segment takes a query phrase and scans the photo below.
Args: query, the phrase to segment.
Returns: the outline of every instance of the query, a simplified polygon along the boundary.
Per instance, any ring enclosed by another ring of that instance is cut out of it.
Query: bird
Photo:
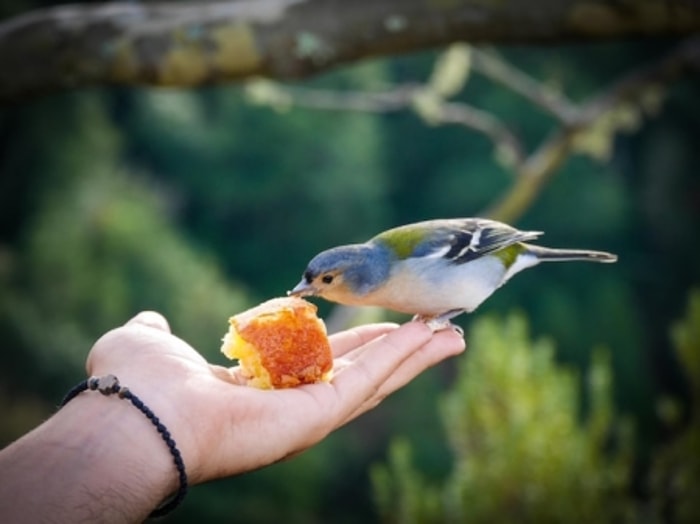
[[[354,306],[373,306],[414,315],[414,320],[424,322],[435,331],[454,326],[450,320],[463,313],[471,313],[499,288],[520,271],[548,261],[585,261],[611,263],[617,261],[617,255],[608,252],[579,249],[554,249],[528,243],[543,235],[543,231],[522,231],[499,221],[483,218],[450,218],[428,220],[399,226],[380,233],[364,243],[342,245],[322,251],[310,260],[299,283],[286,294],[293,296],[317,296],[332,302]]]

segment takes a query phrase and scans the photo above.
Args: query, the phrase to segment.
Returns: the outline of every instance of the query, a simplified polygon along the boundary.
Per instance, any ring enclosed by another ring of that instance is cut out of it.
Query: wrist
[[[97,515],[109,522],[132,522],[142,520],[170,494],[176,491],[178,482],[172,459],[160,436],[151,423],[128,402],[115,396],[106,397],[95,392],[86,392],[75,398],[41,426],[15,443],[2,462],[4,473],[11,482],[4,483],[2,499],[9,505],[8,514],[16,521],[89,521]]]
[[[146,516],[170,494],[177,490],[178,479],[171,455],[154,425],[127,400],[114,395],[105,396],[95,391],[89,391],[80,395],[62,408],[58,415],[65,410],[65,418],[57,421],[61,423],[62,429],[53,440],[63,440],[63,447],[70,438],[76,439],[75,451],[78,455],[75,460],[82,463],[82,480],[99,495],[117,492],[119,497],[105,497],[105,501],[121,499],[120,504],[130,505]]]

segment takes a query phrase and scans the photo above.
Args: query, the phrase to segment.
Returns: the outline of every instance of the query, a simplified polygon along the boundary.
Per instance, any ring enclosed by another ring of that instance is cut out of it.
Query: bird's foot
[[[465,335],[463,329],[459,326],[452,323],[451,319],[465,311],[462,309],[454,309],[436,316],[422,315],[415,315],[412,321],[417,321],[425,323],[434,333],[440,331],[447,329],[453,329],[461,336]]]

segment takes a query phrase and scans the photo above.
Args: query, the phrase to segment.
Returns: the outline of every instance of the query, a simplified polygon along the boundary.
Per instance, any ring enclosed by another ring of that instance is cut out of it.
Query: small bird
[[[339,246],[321,252],[310,261],[301,280],[288,294],[292,296],[319,296],[327,300],[347,305],[371,305],[415,315],[414,320],[424,321],[435,331],[453,326],[449,320],[464,312],[471,312],[516,273],[545,261],[587,261],[611,263],[617,260],[617,255],[599,251],[545,248],[527,243],[543,234],[539,231],[521,231],[501,222],[480,218],[458,218],[429,220],[401,226],[382,232],[365,243]]]

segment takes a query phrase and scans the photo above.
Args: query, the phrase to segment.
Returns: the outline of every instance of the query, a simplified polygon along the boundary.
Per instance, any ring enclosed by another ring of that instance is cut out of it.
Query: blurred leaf
[[[245,83],[245,92],[246,98],[250,103],[258,105],[269,106],[279,111],[286,111],[290,109],[292,104],[291,96],[284,91],[277,83],[267,79],[259,78]]]
[[[677,323],[672,327],[671,336],[676,352],[691,385],[696,403],[696,408],[700,399],[700,291],[695,290],[690,293],[687,309],[686,318],[682,321]]]
[[[664,101],[667,95],[667,88],[660,85],[654,85],[652,84],[644,90],[639,97],[641,107],[642,107],[645,113],[651,116],[657,116],[660,112],[663,106]]]
[[[429,90],[439,97],[445,99],[456,95],[463,89],[468,79],[470,73],[471,59],[471,49],[469,45],[461,43],[457,43],[450,46],[441,54],[435,64],[434,69],[428,82],[428,86]]]
[[[463,89],[469,74],[470,64],[470,47],[464,44],[453,44],[439,58],[436,63],[432,74],[426,86],[413,94],[411,101],[412,108],[427,124],[433,126],[441,123],[443,110],[441,105],[444,99],[455,95]]]
[[[433,488],[427,485],[422,476],[413,467],[411,446],[407,440],[397,438],[392,443],[389,450],[388,465],[374,465],[370,471],[370,475],[377,505],[380,509],[382,522],[419,524],[433,522],[441,503],[439,493]]]

